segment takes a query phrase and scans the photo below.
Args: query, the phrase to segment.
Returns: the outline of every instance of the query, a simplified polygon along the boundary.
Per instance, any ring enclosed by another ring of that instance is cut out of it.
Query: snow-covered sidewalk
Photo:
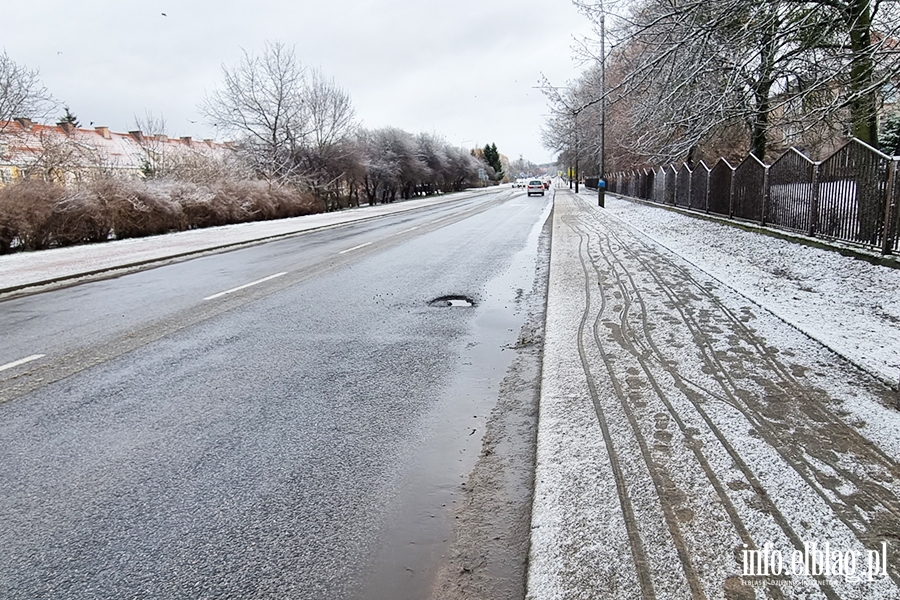
[[[378,217],[466,198],[478,191],[471,191],[440,196],[358,208],[286,219],[263,221],[185,231],[151,237],[121,240],[100,244],[92,244],[34,252],[26,252],[0,256],[0,294],[26,287],[67,280],[113,270],[140,266],[159,261],[256,242]]]
[[[595,199],[560,190],[555,195],[527,596],[531,600],[574,598],[900,598],[900,570],[891,543],[900,536],[900,418],[896,393],[768,310],[762,302],[799,291],[799,286],[840,295],[848,272],[887,287],[897,274],[863,262],[610,197],[604,210],[594,206]],[[824,299],[818,320],[807,320],[813,333],[825,334],[841,310]],[[847,336],[867,343],[865,331],[879,332],[886,347],[897,343],[886,326],[857,317],[856,327],[869,329]],[[820,552],[829,547],[829,572],[823,577]]]
[[[837,252],[812,247],[637,202],[628,201],[608,194],[605,211],[696,266],[716,279],[865,370],[895,385],[900,379],[900,270],[841,255]],[[596,205],[596,194],[588,192],[580,195],[589,205]]]

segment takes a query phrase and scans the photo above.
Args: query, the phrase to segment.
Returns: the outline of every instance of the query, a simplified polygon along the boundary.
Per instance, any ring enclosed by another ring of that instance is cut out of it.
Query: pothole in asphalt
[[[472,307],[475,305],[475,301],[470,297],[462,295],[446,295],[434,299],[429,302],[429,306],[448,307]]]

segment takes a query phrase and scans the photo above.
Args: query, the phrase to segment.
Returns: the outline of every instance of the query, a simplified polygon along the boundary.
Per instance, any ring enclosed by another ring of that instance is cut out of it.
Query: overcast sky
[[[568,0],[299,0],[180,0],[33,0],[18,4],[0,23],[0,42],[14,61],[39,70],[45,86],[77,115],[83,127],[105,125],[118,132],[134,129],[134,116],[150,111],[166,118],[170,136],[216,137],[199,112],[198,103],[221,82],[221,64],[235,65],[243,50],[260,51],[267,39],[295,45],[297,58],[310,67],[319,67],[350,93],[359,119],[365,127],[396,126],[413,133],[424,131],[442,134],[451,144],[469,147],[493,143],[513,160],[520,154],[536,163],[549,162],[555,157],[540,144],[540,130],[546,111],[545,99],[534,87],[543,72],[556,86],[576,77],[581,68],[571,57],[574,39],[589,32],[589,25]]]

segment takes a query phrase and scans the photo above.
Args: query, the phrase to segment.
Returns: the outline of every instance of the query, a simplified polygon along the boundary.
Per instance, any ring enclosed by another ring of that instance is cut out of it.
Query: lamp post
[[[606,186],[605,175],[605,117],[606,113],[605,82],[605,11],[602,0],[600,0],[600,34],[601,82],[601,116],[600,139],[600,154],[598,184],[598,207],[605,207],[605,190]]]
[[[577,118],[580,110],[576,109],[573,113],[574,136],[575,142],[575,193],[579,193],[579,142]]]

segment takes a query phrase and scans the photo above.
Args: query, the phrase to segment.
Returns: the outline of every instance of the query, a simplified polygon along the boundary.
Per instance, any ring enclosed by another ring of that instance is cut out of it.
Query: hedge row
[[[273,186],[261,181],[228,182],[207,186],[184,182],[104,179],[71,188],[36,180],[26,180],[0,188],[0,254],[21,250],[36,250],[59,246],[147,236],[175,231],[237,223],[290,217],[322,212],[324,208],[321,201],[312,195],[287,187]]]

